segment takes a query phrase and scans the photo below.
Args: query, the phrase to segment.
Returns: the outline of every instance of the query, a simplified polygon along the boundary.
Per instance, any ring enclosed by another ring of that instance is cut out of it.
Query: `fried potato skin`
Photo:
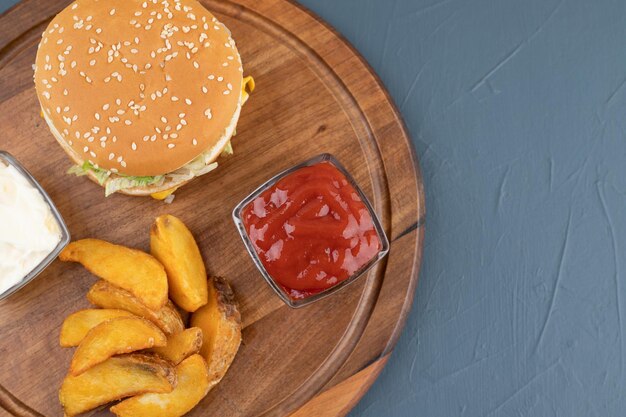
[[[241,317],[232,290],[226,281],[221,278],[211,278],[208,283],[209,293],[209,302],[191,315],[190,326],[202,328],[203,336],[203,343],[200,353],[208,363],[211,380],[218,382],[223,378],[235,357],[241,343]]]
[[[164,215],[157,218],[151,228],[150,237],[151,254],[163,264],[167,273],[170,296],[177,305],[186,311],[193,312],[208,302],[208,292],[205,266],[197,244],[191,232],[181,220],[171,215]]]
[[[78,346],[89,331],[94,327],[108,320],[121,317],[131,317],[135,315],[127,311],[119,309],[85,309],[76,312],[67,317],[62,324],[60,335],[60,347],[71,347]]]
[[[154,347],[148,350],[149,352],[154,353],[163,358],[168,360],[174,364],[177,365],[190,356],[199,352],[201,348],[203,340],[202,330],[199,328],[193,327],[168,337],[166,346],[160,347]]]
[[[176,368],[178,382],[176,387],[172,392],[163,394],[144,394],[123,401],[111,407],[110,411],[119,417],[181,417],[193,409],[206,395],[215,384],[209,378],[206,361],[199,355],[195,354],[181,362]]]
[[[104,280],[100,280],[92,286],[87,295],[87,298],[92,304],[105,309],[119,309],[128,311],[133,314],[149,320],[155,324],[167,335],[178,333],[184,330],[185,326],[181,317],[176,308],[171,301],[168,301],[165,306],[158,310],[154,311],[145,306],[139,299],[129,292],[110,283]]]
[[[96,239],[83,239],[69,244],[60,254],[60,260],[80,263],[93,274],[109,282],[130,292],[142,301],[144,305],[153,310],[158,310],[166,304],[168,295],[168,286],[166,272],[160,262],[150,255],[144,252]]]
[[[131,354],[111,358],[99,364],[78,376],[69,375],[65,377],[58,395],[67,417],[72,417],[118,399],[150,392],[155,393],[164,393],[171,392],[176,385],[176,371],[171,363],[153,355]]]
[[[155,325],[149,321],[139,317],[120,317],[103,322],[90,330],[81,342],[75,352],[70,365],[70,375],[77,376],[98,364],[117,354],[128,353],[157,346],[165,346],[167,341],[165,334]]]

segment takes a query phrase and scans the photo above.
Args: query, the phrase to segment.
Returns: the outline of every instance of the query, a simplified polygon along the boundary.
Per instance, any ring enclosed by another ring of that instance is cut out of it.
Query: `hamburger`
[[[43,33],[36,59],[34,79],[43,116],[56,140],[76,164],[68,172],[85,176],[104,187],[106,196],[116,192],[136,196],[152,196],[159,199],[166,198],[182,185],[215,169],[219,155],[232,152],[230,141],[235,132],[242,106],[255,86],[251,77],[244,78],[241,59],[230,31],[196,0],[77,0],[57,15]]]

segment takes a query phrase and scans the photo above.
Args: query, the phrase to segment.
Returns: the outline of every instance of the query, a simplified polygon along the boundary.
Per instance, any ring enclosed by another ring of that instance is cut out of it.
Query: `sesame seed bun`
[[[234,132],[242,104],[242,69],[240,56],[228,29],[196,0],[77,0],[55,17],[43,34],[37,55],[34,77],[38,96],[46,120],[56,139],[78,165],[88,161],[102,169],[126,176],[158,176],[174,172],[205,152],[207,165],[219,156]],[[162,185],[125,190],[127,194],[144,195],[181,186],[167,178]]]

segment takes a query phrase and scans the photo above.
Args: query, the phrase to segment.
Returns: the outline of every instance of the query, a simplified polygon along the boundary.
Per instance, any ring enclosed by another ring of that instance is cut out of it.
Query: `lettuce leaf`
[[[103,185],[110,176],[112,172],[105,170],[101,169],[97,167],[88,161],[86,161],[80,166],[72,166],[66,173],[71,174],[78,176],[83,176],[87,175],[90,171],[94,173],[100,185]]]
[[[108,196],[120,190],[138,187],[153,185],[161,185],[164,181],[164,176],[145,177],[141,177],[125,176],[120,175],[119,177],[113,178],[109,180],[106,184],[105,189],[105,196],[109,197]]]
[[[228,141],[222,152],[223,157],[224,156],[228,155],[232,155],[234,152],[231,141]]]
[[[86,160],[81,166],[72,166],[66,173],[78,176],[82,176],[86,175],[90,172],[94,174],[100,185],[105,185],[105,195],[108,196],[120,190],[131,188],[158,184],[162,184],[164,180],[164,176],[125,176],[120,174],[115,178],[110,178],[112,172],[100,168]]]

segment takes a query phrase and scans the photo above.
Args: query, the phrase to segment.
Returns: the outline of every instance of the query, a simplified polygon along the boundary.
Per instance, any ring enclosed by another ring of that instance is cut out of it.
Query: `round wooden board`
[[[64,174],[70,163],[40,118],[31,69],[40,35],[51,17],[70,2],[63,0],[25,0],[0,17],[0,147],[14,154],[46,188],[64,216],[74,238],[95,237],[147,250],[149,227],[156,216],[169,212],[183,219],[196,236],[210,273],[226,277],[232,284],[239,300],[244,324],[243,344],[227,376],[189,416],[282,416],[300,409],[299,415],[338,415],[347,413],[382,369],[368,370],[370,363],[383,364],[400,334],[413,299],[419,269],[423,238],[424,194],[416,159],[400,118],[383,87],[361,57],[333,30],[298,5],[282,0],[203,1],[232,31],[242,54],[246,74],[255,76],[257,89],[243,111],[234,145],[235,156],[221,160],[219,169],[179,190],[172,206],[151,200],[117,195],[104,199],[103,190],[86,180]],[[372,201],[392,242],[388,258],[355,284],[329,298],[299,310],[291,310],[276,297],[262,279],[246,253],[229,216],[233,207],[261,182],[281,170],[319,153],[331,152],[351,171]],[[59,328],[65,316],[88,305],[85,295],[95,278],[78,266],[56,262],[29,286],[0,304],[0,403],[14,416],[62,415],[56,394],[73,352],[58,347]],[[324,414],[313,404],[300,408],[316,396],[328,402],[337,393],[337,402],[345,405],[332,414]],[[87,415],[110,415],[105,408]]]

